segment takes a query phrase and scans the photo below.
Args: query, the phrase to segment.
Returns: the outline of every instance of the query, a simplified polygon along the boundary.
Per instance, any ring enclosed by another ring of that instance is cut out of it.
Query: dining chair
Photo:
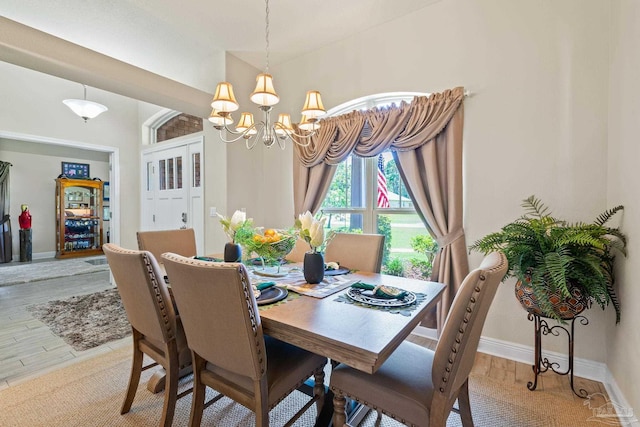
[[[352,270],[380,273],[382,262],[385,235],[375,234],[341,233],[336,233],[327,244],[325,255],[325,262],[338,262],[340,266],[346,267]]]
[[[137,231],[138,250],[146,250],[152,253],[158,262],[162,265],[161,255],[166,252],[172,252],[187,257],[192,257],[197,255],[197,251],[195,233],[192,228],[185,229],[156,230],[150,231]]]
[[[133,341],[133,359],[128,388],[121,410],[121,414],[129,413],[134,399],[142,371],[160,365],[164,368],[166,374],[164,383],[165,395],[160,426],[171,426],[177,400],[190,392],[191,390],[178,394],[178,379],[191,372],[192,360],[180,319],[174,309],[168,289],[163,279],[163,275],[155,258],[149,251],[140,251],[124,249],[112,243],[103,244],[103,250],[105,254],[132,329]],[[154,362],[143,367],[143,355],[150,357]]]
[[[320,413],[324,397],[324,374],[323,369],[327,362],[326,358],[263,334],[262,326],[257,304],[245,266],[239,263],[212,263],[188,258],[166,252],[163,256],[166,269],[172,280],[172,290],[182,318],[194,365],[194,392],[191,411],[190,426],[199,426],[203,415],[206,386],[210,387],[255,412],[255,426],[264,427],[269,426],[269,411],[312,376],[315,380],[313,391],[314,396],[295,414],[286,425],[290,425],[315,402]]]
[[[303,262],[305,253],[311,250],[311,247],[304,239],[298,238],[291,252],[285,256],[285,259],[290,262]]]
[[[377,426],[383,413],[408,426],[427,427],[444,427],[452,410],[460,413],[464,427],[473,427],[469,396],[468,379],[475,357],[484,321],[499,284],[507,272],[508,262],[503,252],[496,252],[486,255],[479,267],[467,275],[453,301],[435,351],[423,347],[405,340],[391,355],[373,375],[339,364],[331,373],[330,388],[334,394],[334,410],[333,427],[346,426],[345,398],[350,398],[378,411]],[[457,398],[459,410],[452,407]]]

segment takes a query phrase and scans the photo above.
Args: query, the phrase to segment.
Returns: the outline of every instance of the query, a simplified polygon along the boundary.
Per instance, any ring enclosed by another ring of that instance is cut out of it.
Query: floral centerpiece
[[[224,254],[224,262],[237,262],[241,260],[242,256],[242,249],[237,238],[238,230],[252,226],[253,219],[247,219],[245,211],[236,210],[231,218],[218,214],[219,220],[225,233],[228,237],[230,241],[225,245]]]
[[[219,221],[222,226],[223,230],[228,237],[231,243],[238,243],[236,240],[236,234],[238,230],[242,227],[246,225],[251,225],[253,221],[251,218],[247,220],[246,218],[246,214],[244,211],[236,210],[231,218],[222,215],[218,213]]]
[[[271,265],[276,264],[278,267],[278,273],[281,260],[293,249],[296,240],[296,236],[294,232],[290,230],[280,230],[269,228],[263,230],[263,226],[254,228],[251,224],[245,224],[236,231],[236,240],[250,253],[254,252],[260,257],[264,268],[266,263]]]
[[[324,226],[327,218],[323,218],[319,220],[314,218],[310,211],[306,211],[304,214],[300,214],[295,222],[295,229],[297,230],[298,236],[307,242],[310,246],[313,253],[317,253],[319,248],[324,244],[325,240]]]
[[[318,283],[323,280],[325,268],[323,254],[318,250],[325,244],[325,237],[324,226],[327,218],[317,219],[308,211],[307,211],[303,214],[300,214],[296,220],[294,227],[297,231],[298,236],[309,244],[311,251],[304,254],[303,269],[305,279],[309,284]]]

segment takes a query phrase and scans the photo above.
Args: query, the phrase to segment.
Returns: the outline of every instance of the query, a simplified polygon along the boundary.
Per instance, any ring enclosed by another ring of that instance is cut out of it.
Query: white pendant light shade
[[[224,117],[223,117],[214,109],[211,113],[209,118],[207,119],[215,126],[221,126],[228,125],[233,123],[233,118],[232,118],[230,113]]]
[[[243,112],[239,121],[236,127],[236,131],[240,132],[244,132],[249,130],[248,134],[254,134],[257,132],[254,126],[253,116],[251,113]]]
[[[105,106],[96,102],[88,101],[86,98],[86,86],[84,86],[84,99],[66,99],[61,101],[66,105],[77,115],[84,119],[85,123],[89,119],[95,118],[102,113],[109,109]]]
[[[291,118],[289,114],[282,113],[278,115],[278,119],[275,126],[275,130],[276,134],[283,136],[292,134],[294,131],[293,126],[292,128]]]
[[[235,98],[233,91],[232,85],[228,82],[222,82],[217,85],[213,100],[211,104],[211,107],[219,112],[225,113],[234,111],[238,110],[239,106]]]
[[[256,77],[256,87],[254,91],[250,96],[250,100],[256,104],[262,106],[271,106],[276,105],[279,101],[279,97],[276,93],[273,84],[273,80],[271,74],[261,73]]]
[[[298,126],[301,129],[308,132],[313,132],[320,128],[320,124],[314,119],[310,119],[305,115],[303,113],[301,121]]]
[[[326,111],[323,105],[321,97],[320,92],[313,90],[307,92],[306,99],[301,113],[309,118],[315,118],[325,114]]]

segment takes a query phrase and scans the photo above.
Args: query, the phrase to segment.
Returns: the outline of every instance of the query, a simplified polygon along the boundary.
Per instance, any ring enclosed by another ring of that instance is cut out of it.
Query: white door
[[[204,210],[202,185],[204,181],[202,173],[202,137],[180,145],[169,144],[169,148],[155,147],[143,153],[142,160],[143,165],[142,214],[142,230],[160,230],[184,228],[194,228],[199,254],[204,249],[204,243],[202,238],[204,231]]]

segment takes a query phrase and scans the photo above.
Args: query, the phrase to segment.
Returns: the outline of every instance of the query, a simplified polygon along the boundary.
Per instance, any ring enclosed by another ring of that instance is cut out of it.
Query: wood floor
[[[26,309],[28,305],[72,296],[92,293],[113,287],[109,282],[109,272],[99,272],[4,287],[0,287],[0,389],[6,388],[43,373],[86,358],[124,346],[132,345],[130,337],[84,351],[75,351],[60,338],[54,335],[44,324],[33,318]],[[478,352],[473,369],[478,373],[508,384],[516,384],[526,387],[527,382],[532,380],[533,376],[530,365]],[[537,388],[546,393],[558,393],[564,396],[573,395],[567,377],[550,373],[542,375]],[[576,378],[576,389],[584,388],[589,394],[598,392],[607,395],[604,387],[600,382]],[[430,348],[435,348],[435,342],[426,338],[411,334],[409,340]],[[37,268],[38,263],[34,262],[32,267]],[[582,401],[578,397],[574,396],[575,401]]]
[[[110,351],[123,345],[130,345],[131,339],[127,338],[109,343],[86,351],[77,351],[51,332],[49,328],[30,314],[26,309],[28,305],[46,302],[51,300],[62,299],[72,296],[92,293],[113,287],[109,282],[109,272],[99,272],[33,282],[11,286],[0,287],[0,390],[45,372],[101,353]],[[38,269],[38,262],[33,262],[33,267]]]

